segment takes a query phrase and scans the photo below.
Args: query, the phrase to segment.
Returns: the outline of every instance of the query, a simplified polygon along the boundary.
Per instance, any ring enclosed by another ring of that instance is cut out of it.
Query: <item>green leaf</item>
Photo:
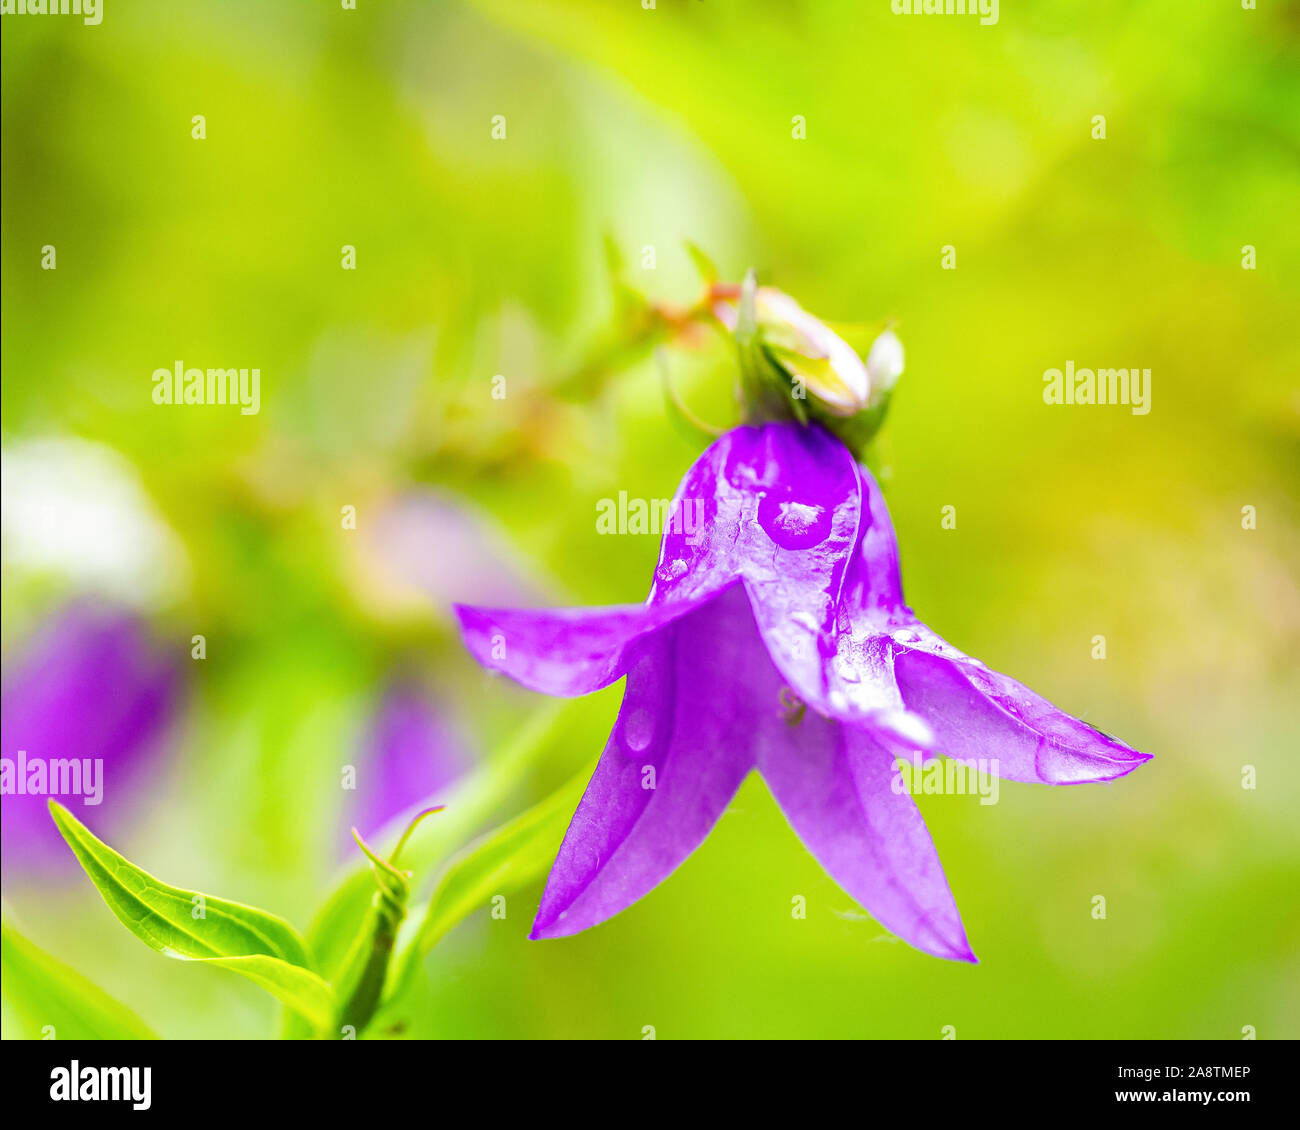
[[[612,232],[606,230],[602,235],[602,249],[607,272],[611,277],[618,278],[624,274],[626,266],[624,256],[616,238]]]
[[[604,258],[613,293],[616,324],[621,326],[638,311],[645,307],[645,295],[630,283],[627,278],[625,258],[613,234],[607,231],[603,237]]]
[[[494,896],[510,894],[534,882],[548,870],[592,772],[589,766],[551,795],[515,819],[477,841],[455,858],[444,872],[430,900],[418,931],[403,956],[393,997],[403,994],[421,961],[451,928]]]
[[[304,944],[292,927],[282,919],[252,907],[163,884],[99,840],[64,807],[51,800],[49,807],[54,821],[113,914],[133,934],[160,954],[177,959],[199,961],[232,970],[257,984],[318,1027],[332,1023],[335,1006],[333,990],[310,968]]]
[[[718,283],[720,275],[717,266],[709,256],[693,242],[686,240],[684,247],[706,286]]]
[[[4,998],[18,1018],[26,1038],[41,1038],[48,1026],[56,1039],[91,1040],[146,1040],[158,1038],[136,1014],[79,973],[48,954],[20,934],[6,920],[0,923],[0,981]]]
[[[320,976],[309,969],[268,955],[255,954],[251,955],[192,959],[236,972],[258,985],[302,1017],[317,1029],[331,1029],[337,1008],[336,996],[332,988]]]

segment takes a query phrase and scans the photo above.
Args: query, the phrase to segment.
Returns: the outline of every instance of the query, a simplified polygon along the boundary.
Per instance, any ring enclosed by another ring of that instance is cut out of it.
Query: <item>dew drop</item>
[[[786,549],[806,549],[821,543],[829,535],[831,527],[831,514],[825,507],[787,497],[782,499],[770,494],[760,501],[758,513],[759,524],[776,544]]]
[[[628,748],[636,752],[644,751],[649,745],[654,735],[654,720],[649,711],[641,708],[634,708],[623,721],[623,739]]]
[[[679,558],[661,565],[657,572],[660,579],[666,583],[674,582],[684,576],[688,570],[687,562],[683,559]]]

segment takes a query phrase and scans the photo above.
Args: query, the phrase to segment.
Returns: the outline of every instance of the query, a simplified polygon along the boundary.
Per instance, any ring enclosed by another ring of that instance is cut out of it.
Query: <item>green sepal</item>
[[[734,334],[739,370],[738,394],[745,423],[784,419],[800,419],[803,415],[796,405],[790,374],[771,356],[757,321],[756,304],[757,281],[752,268],[746,275],[742,283]]]
[[[720,275],[717,267],[713,260],[696,244],[688,240],[683,244],[687,253],[705,285],[712,286],[719,281]]]
[[[862,461],[867,448],[883,427],[892,398],[892,391],[886,391],[881,396],[878,403],[849,417],[837,417],[813,404],[812,416],[827,430],[840,439],[857,460]]]

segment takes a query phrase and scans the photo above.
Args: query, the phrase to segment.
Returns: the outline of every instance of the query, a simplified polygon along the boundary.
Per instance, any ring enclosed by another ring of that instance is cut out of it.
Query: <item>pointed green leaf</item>
[[[685,241],[685,248],[701,278],[704,283],[710,285],[717,283],[720,276],[717,266],[709,256],[693,242]]]
[[[513,893],[536,880],[548,870],[592,772],[589,766],[551,795],[515,819],[475,842],[451,862],[433,893],[416,936],[404,955],[401,971],[395,981],[398,994],[405,989],[420,961],[451,928],[494,896]]]
[[[309,969],[268,955],[253,954],[240,956],[203,958],[194,959],[238,973],[261,987],[306,1020],[316,1029],[328,1029],[332,1027],[337,1007],[336,994],[320,976]]]
[[[4,998],[22,1025],[21,1037],[41,1039],[49,1028],[54,1038],[63,1040],[156,1039],[155,1035],[137,1015],[73,969],[46,953],[18,932],[5,920],[0,925],[0,982]]]
[[[333,1020],[334,992],[310,967],[302,940],[287,922],[260,909],[164,884],[100,841],[64,807],[51,800],[49,808],[57,826],[113,914],[141,941],[165,956],[185,960],[201,961],[233,970],[257,984],[317,1025],[327,1025]]]

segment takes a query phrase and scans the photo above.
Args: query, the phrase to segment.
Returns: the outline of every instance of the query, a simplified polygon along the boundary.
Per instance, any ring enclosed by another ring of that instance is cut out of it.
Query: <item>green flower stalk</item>
[[[390,860],[384,860],[367,845],[354,827],[352,834],[361,851],[370,860],[378,888],[374,896],[365,922],[348,953],[336,982],[336,991],[341,1002],[337,1029],[360,1034],[371,1020],[381,1000],[398,932],[405,918],[410,892],[410,872],[398,869],[397,860],[411,833],[425,816],[443,810],[440,806],[419,813],[403,834]]]

